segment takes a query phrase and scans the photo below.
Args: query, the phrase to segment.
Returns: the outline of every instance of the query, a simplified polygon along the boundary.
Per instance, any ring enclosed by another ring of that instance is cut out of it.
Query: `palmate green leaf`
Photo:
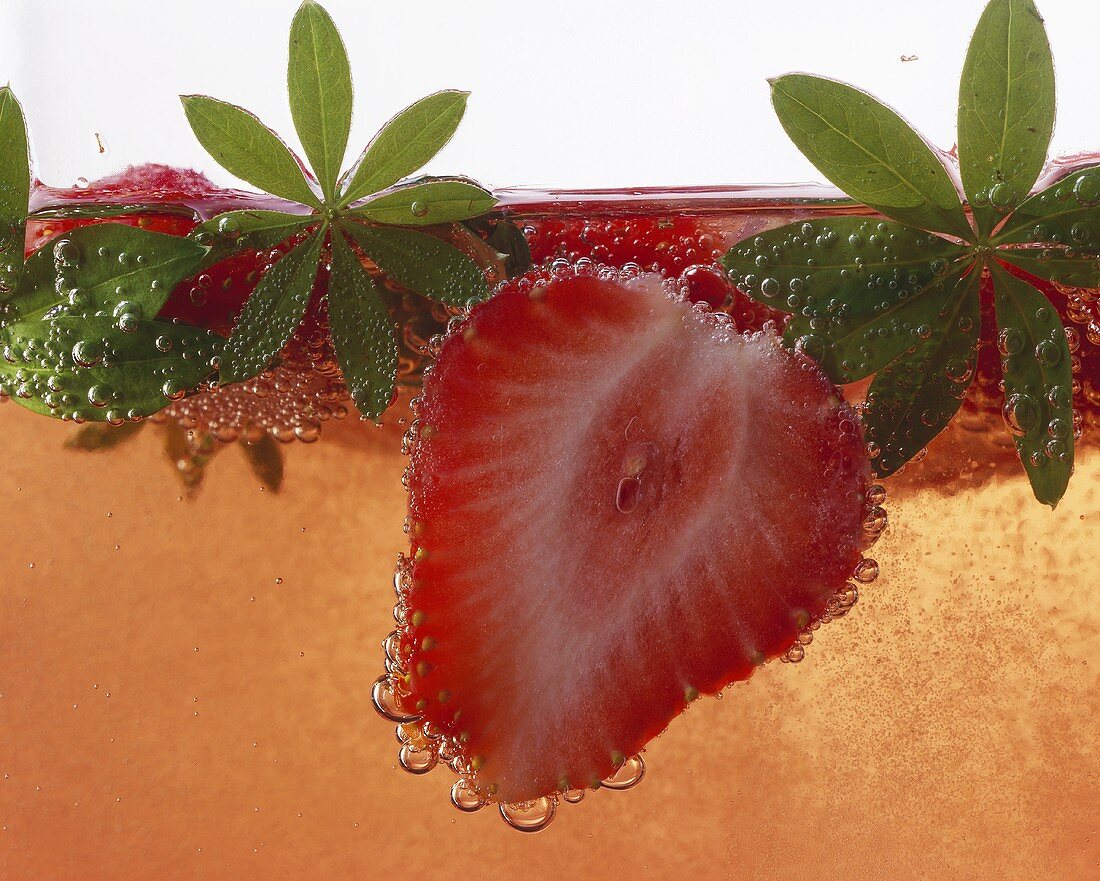
[[[1005,390],[1005,415],[1036,499],[1054,508],[1063,495],[1073,470],[1074,453],[1071,357],[1064,327],[1055,308],[1040,292],[993,261],[991,267]]]
[[[353,92],[349,61],[343,41],[330,15],[314,0],[304,0],[293,20],[290,35],[288,73],[288,87],[290,107],[295,127],[307,157],[316,175],[326,201],[333,200],[348,140],[352,115]]]
[[[230,173],[268,193],[319,209],[321,204],[292,153],[282,140],[251,113],[234,105],[203,95],[186,95],[181,97],[186,116],[196,137],[211,156]]]
[[[385,411],[392,399],[398,364],[398,352],[395,325],[373,281],[340,232],[332,235],[332,265],[328,293],[328,310],[332,339],[345,381],[361,414],[375,420]]]
[[[244,381],[262,372],[285,345],[298,327],[310,300],[316,278],[320,253],[325,232],[323,228],[293,248],[263,275],[247,302],[226,345],[221,361],[219,381],[221,385]]]
[[[403,186],[376,196],[349,213],[351,216],[378,223],[405,226],[422,226],[470,219],[484,214],[497,204],[497,199],[489,192],[471,181],[452,179],[432,179]]]
[[[1020,204],[993,238],[996,244],[1025,243],[1059,245],[1076,248],[1100,249],[1100,167],[1089,167],[1075,172],[1030,197]]]
[[[386,276],[404,287],[444,304],[464,307],[488,297],[488,285],[480,268],[463,252],[451,245],[432,236],[409,229],[365,225],[357,222],[348,222],[342,228]]]
[[[867,442],[876,446],[879,454],[871,461],[874,472],[880,479],[891,475],[921,450],[944,429],[958,410],[974,376],[980,327],[979,270],[974,266],[957,291],[929,328],[929,333],[908,352],[875,376],[868,393],[868,405],[863,415]]]
[[[188,238],[157,233],[121,224],[103,223],[79,228],[66,233],[37,251],[29,259],[19,285],[8,305],[19,321],[30,321],[61,312],[77,314],[111,311],[120,308],[138,318],[154,318],[178,282],[197,271],[208,249]]]
[[[30,166],[28,141],[25,120],[21,107],[10,87],[0,88],[0,298],[14,290],[22,270],[23,264],[30,183]]]
[[[965,268],[966,249],[945,239],[892,221],[849,216],[793,223],[744,240],[724,255],[723,262],[735,284],[744,292],[774,308],[794,313],[785,335],[789,343],[799,341],[802,348],[816,358],[835,382],[849,382],[869,376],[916,343],[944,305]]]
[[[453,136],[464,114],[469,93],[464,91],[444,90],[425,97],[397,114],[377,133],[352,169],[344,177],[343,192],[339,200],[339,206],[345,206],[386,188],[416,172],[439,152]]]
[[[191,238],[211,249],[202,262],[204,268],[219,262],[232,254],[247,250],[264,250],[274,246],[320,222],[317,215],[298,215],[269,210],[237,210],[220,214],[198,225],[190,234]]]
[[[1042,279],[1074,287],[1091,288],[1100,288],[1100,249],[1081,250],[1062,248],[1042,248],[1000,249],[995,252],[998,258]]]
[[[999,219],[1027,197],[1044,164],[1053,129],[1055,114],[1055,85],[1053,61],[1043,22],[1032,0],[991,0],[979,21],[968,50],[961,79],[958,118],[958,151],[962,181],[980,232],[988,235]]]
[[[789,74],[771,81],[773,105],[782,125],[793,142],[827,179],[853,198],[900,222],[968,239],[974,237],[956,189],[944,167],[927,143],[894,111],[866,93],[841,82],[805,74]]]
[[[57,417],[68,416],[98,422],[116,422],[151,415],[211,375],[225,340],[205,330],[184,324],[143,319],[137,321],[125,332],[112,317],[66,316],[52,319],[17,322],[2,329],[4,358],[0,358],[0,385],[16,402],[36,412]]]

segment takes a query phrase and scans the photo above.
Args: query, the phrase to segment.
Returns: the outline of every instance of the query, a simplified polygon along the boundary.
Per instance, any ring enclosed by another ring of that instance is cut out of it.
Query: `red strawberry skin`
[[[809,622],[819,617],[859,560],[868,464],[855,416],[816,367],[781,348],[769,333],[747,336],[667,295],[654,275],[628,283],[576,276],[507,285],[446,342],[425,384],[410,477],[411,585],[407,598],[411,688],[426,719],[455,741],[475,770],[476,788],[498,801],[519,801],[599,781],[665,727],[697,693],[713,693],[789,648]]]

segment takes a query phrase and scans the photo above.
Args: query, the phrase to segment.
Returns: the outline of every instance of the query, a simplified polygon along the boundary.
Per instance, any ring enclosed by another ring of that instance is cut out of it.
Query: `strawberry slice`
[[[868,463],[856,417],[822,373],[808,361],[781,348],[772,333],[739,334],[727,316],[707,313],[667,293],[660,277],[614,278],[543,273],[508,284],[448,337],[424,385],[409,477],[412,551],[404,598],[409,700],[469,775],[469,785],[488,801],[515,802],[599,783],[656,735],[699,693],[714,693],[791,648],[803,630],[820,618],[861,559]]]

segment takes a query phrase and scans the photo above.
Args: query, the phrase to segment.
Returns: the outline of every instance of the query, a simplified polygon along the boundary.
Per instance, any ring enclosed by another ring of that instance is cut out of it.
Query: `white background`
[[[429,171],[469,174],[492,186],[525,185],[596,187],[816,180],[819,176],[787,140],[771,111],[765,78],[796,68],[833,76],[861,85],[897,108],[935,143],[953,145],[957,84],[967,42],[985,0],[664,0],[538,0],[398,0],[326,0],[351,53],[358,102],[348,161],[395,110],[440,87],[473,91],[466,122]],[[297,0],[0,0],[0,83],[9,79],[27,109],[40,177],[56,185],[99,176],[134,162],[155,161],[201,168],[226,183],[192,139],[175,94],[200,91],[243,104],[295,144],[285,94],[286,39]],[[1100,115],[1097,104],[1100,3],[1095,0],[1038,0],[1047,22],[1058,68],[1059,108],[1054,153],[1100,149]],[[99,154],[94,135],[100,132],[109,152]]]

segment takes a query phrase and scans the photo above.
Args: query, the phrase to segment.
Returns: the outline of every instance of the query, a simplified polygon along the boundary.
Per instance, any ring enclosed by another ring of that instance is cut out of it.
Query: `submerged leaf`
[[[935,317],[926,337],[919,340],[913,348],[876,375],[870,386],[864,420],[866,439],[878,449],[872,465],[877,476],[887,478],[919,452],[944,429],[958,410],[974,376],[980,327],[979,270],[974,266],[943,311]]]
[[[388,312],[375,284],[341,234],[334,234],[332,241],[332,267],[328,294],[329,316],[332,339],[345,381],[362,415],[372,419],[378,418],[392,402],[398,363],[398,352],[394,321]]]
[[[1005,391],[1004,415],[1037,500],[1054,508],[1063,495],[1073,470],[1074,450],[1072,396],[1073,374],[1066,333],[1056,310],[1043,294],[996,263],[992,263],[999,348],[1001,352]]]
[[[224,385],[249,379],[264,370],[286,344],[300,324],[313,291],[324,234],[320,231],[297,245],[263,275],[240,315],[225,348],[220,367],[220,384]]]
[[[101,311],[148,319],[157,315],[177,283],[196,271],[208,249],[189,238],[158,233],[116,223],[99,223],[72,230],[39,249],[30,257],[15,295],[10,302],[18,322],[33,321],[49,316],[91,314]]]
[[[51,416],[119,424],[154,414],[211,375],[224,340],[203,329],[170,322],[137,320],[129,331],[121,331],[113,318],[67,316],[43,321],[17,322],[1,330],[4,357],[0,359],[0,386],[14,401],[31,410]]]

